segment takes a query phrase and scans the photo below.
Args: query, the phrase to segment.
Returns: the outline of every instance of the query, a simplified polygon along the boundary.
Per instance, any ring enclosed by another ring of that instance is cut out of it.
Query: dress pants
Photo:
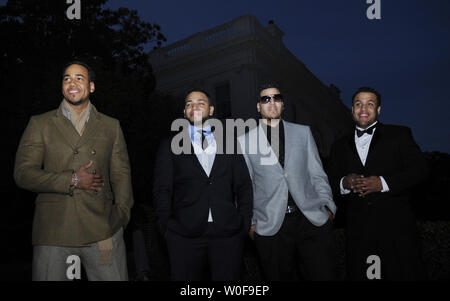
[[[366,205],[358,210],[351,208],[346,210],[347,215],[346,264],[347,280],[356,281],[368,281],[367,270],[373,264],[367,263],[367,258],[372,255],[378,256],[380,263],[380,280],[393,281],[419,281],[426,280],[426,272],[421,253],[421,244],[416,225],[416,221],[409,205],[400,203],[380,203],[376,204]]]
[[[194,238],[184,237],[174,232],[168,230],[166,235],[171,267],[171,279],[174,281],[204,281],[208,280],[217,281],[226,281],[239,280],[241,277],[243,258],[244,235],[242,231],[230,237],[223,237],[217,236],[212,223],[208,223],[207,229],[202,236]]]
[[[311,280],[317,281],[322,280],[327,281],[336,280],[336,255],[332,221],[328,220],[323,226],[317,227],[312,224],[299,210],[291,213],[287,213],[280,229],[274,236],[264,236],[258,235],[255,231],[254,239],[265,279],[271,281],[284,281]]]
[[[122,228],[114,234],[112,238],[113,242],[112,261],[110,264],[101,263],[99,255],[98,243],[94,243],[89,246],[85,247],[36,246],[33,247],[33,256],[32,277],[33,281],[68,281],[66,273],[71,264],[66,263],[67,258],[72,255],[78,256],[87,274],[88,280],[93,281],[128,281],[125,244],[123,238],[123,228]]]

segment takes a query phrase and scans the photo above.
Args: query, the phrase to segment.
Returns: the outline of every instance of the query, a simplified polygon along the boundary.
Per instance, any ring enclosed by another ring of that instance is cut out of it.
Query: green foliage
[[[419,232],[422,240],[422,247],[423,255],[429,278],[432,280],[450,280],[450,221],[439,221],[435,222],[425,221],[418,223]]]
[[[107,0],[91,0],[82,2],[81,20],[69,20],[66,15],[68,5],[63,1],[9,0],[6,5],[0,8],[0,37],[2,41],[0,48],[0,67],[2,84],[12,89],[10,96],[15,98],[15,108],[20,105],[27,115],[47,110],[54,107],[60,99],[60,81],[63,64],[75,57],[87,60],[102,79],[99,89],[105,93],[101,96],[118,99],[117,94],[109,93],[111,87],[113,92],[120,90],[127,95],[127,103],[133,98],[147,97],[156,85],[144,46],[153,44],[160,45],[165,39],[158,25],[140,20],[136,11],[125,8],[114,10],[102,8]],[[135,85],[128,83],[131,79],[135,81]]]

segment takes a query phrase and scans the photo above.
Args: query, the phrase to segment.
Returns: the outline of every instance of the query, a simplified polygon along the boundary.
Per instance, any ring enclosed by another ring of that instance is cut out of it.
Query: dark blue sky
[[[379,90],[383,97],[381,122],[410,126],[415,138],[423,151],[431,151],[435,150],[450,153],[450,128],[448,124],[450,111],[450,95],[448,87],[450,83],[450,0],[381,0],[381,20],[368,20],[365,13],[369,5],[363,0],[278,1],[260,0],[256,1],[240,0],[215,1],[209,0],[173,1],[110,0],[108,6],[114,8],[122,6],[137,10],[144,20],[161,25],[163,34],[168,38],[168,44],[218,25],[228,22],[237,17],[248,14],[255,15],[265,27],[271,18],[285,33],[284,42],[288,49],[298,58],[321,80],[327,85],[334,82],[342,91],[341,97],[346,105],[350,106],[350,98],[354,90],[360,86],[369,85]]]

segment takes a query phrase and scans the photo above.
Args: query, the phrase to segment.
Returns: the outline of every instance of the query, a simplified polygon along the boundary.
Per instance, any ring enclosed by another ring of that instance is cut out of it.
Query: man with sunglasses
[[[295,124],[282,120],[281,116],[284,108],[283,97],[277,85],[269,83],[261,86],[257,109],[262,118],[259,126],[238,138],[253,182],[254,202],[252,225],[250,235],[254,240],[266,280],[290,281],[299,279],[310,280],[334,280],[334,240],[332,232],[332,222],[336,209],[329,184],[320,159],[314,139],[308,126]],[[248,146],[257,141],[259,148],[256,153],[248,151]],[[261,160],[268,155],[275,156],[278,160],[267,161]]]

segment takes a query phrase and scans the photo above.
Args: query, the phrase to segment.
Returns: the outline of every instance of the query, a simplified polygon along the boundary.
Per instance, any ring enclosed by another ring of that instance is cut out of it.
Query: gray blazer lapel
[[[273,149],[269,143],[265,132],[261,124],[258,127],[258,153],[260,157],[275,157],[277,169],[282,172],[284,170],[283,169]],[[260,148],[262,144],[266,145],[270,152],[268,154],[262,153]],[[263,139],[263,141],[259,141],[259,139]]]
[[[293,143],[291,142],[295,140],[291,138],[293,134],[291,131],[291,128],[289,124],[288,124],[282,120],[284,126],[284,130],[285,138],[284,136],[285,146],[285,157],[284,164],[285,168],[287,167],[290,162],[289,159],[290,159],[291,151],[292,147],[293,149]]]

